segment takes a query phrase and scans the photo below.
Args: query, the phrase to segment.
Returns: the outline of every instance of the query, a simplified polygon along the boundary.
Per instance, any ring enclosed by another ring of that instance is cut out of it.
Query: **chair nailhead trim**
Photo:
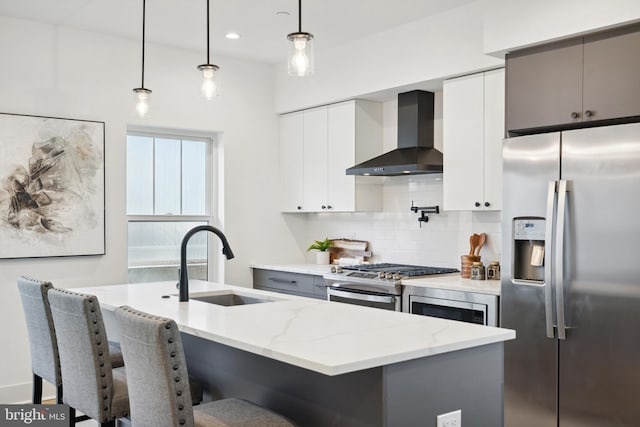
[[[180,377],[175,377],[175,382],[179,382],[180,381]]]
[[[186,420],[182,419],[179,421],[180,425],[184,425],[185,423],[185,421]]]
[[[179,410],[183,410],[184,409],[184,405],[183,404],[179,404],[178,407]]]
[[[176,396],[181,396],[182,395],[182,391],[178,390],[176,394],[178,395]]]

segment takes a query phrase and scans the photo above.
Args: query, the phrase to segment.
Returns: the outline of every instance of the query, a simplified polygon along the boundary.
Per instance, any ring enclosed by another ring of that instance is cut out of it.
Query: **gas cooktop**
[[[408,265],[388,263],[378,263],[376,264],[366,264],[347,266],[340,266],[344,270],[352,271],[375,272],[381,272],[395,274],[406,277],[426,276],[428,275],[452,273],[458,272],[459,270],[452,268],[437,267]]]

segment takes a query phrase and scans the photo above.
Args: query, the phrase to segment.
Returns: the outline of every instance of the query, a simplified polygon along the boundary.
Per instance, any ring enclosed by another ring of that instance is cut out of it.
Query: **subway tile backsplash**
[[[391,262],[460,268],[460,255],[469,253],[469,236],[473,233],[487,232],[487,241],[481,252],[483,263],[500,259],[501,247],[501,212],[443,211],[442,183],[443,175],[415,175],[417,176],[384,177],[383,196],[383,213],[342,213],[308,214],[305,242],[325,237],[334,238],[346,238],[370,241],[374,262]],[[419,213],[410,212],[412,200],[417,207],[440,205],[440,214],[429,214],[429,221],[420,225],[418,221]],[[309,256],[308,261],[313,263],[313,258]]]

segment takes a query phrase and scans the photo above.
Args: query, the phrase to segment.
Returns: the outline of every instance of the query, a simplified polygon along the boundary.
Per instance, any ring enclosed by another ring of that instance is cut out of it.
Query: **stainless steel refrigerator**
[[[510,138],[504,141],[504,189],[501,306],[501,326],[516,329],[516,339],[505,344],[505,427],[587,427],[640,426],[640,124],[626,124]]]

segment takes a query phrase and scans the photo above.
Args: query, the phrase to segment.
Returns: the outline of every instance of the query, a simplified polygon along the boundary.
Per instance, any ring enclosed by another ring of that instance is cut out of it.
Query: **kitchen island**
[[[503,341],[515,338],[515,331],[393,312],[193,280],[190,284],[191,301],[179,303],[174,282],[168,282],[90,287],[75,290],[96,295],[102,305],[111,339],[117,339],[117,328],[109,314],[115,307],[126,305],[150,313],[174,319],[182,332],[190,373],[200,379],[211,398],[236,397],[246,398],[288,416],[303,426],[390,426],[435,425],[436,415],[460,409],[467,425],[502,425]],[[227,307],[196,300],[198,296],[230,293],[264,299],[269,302]]]

